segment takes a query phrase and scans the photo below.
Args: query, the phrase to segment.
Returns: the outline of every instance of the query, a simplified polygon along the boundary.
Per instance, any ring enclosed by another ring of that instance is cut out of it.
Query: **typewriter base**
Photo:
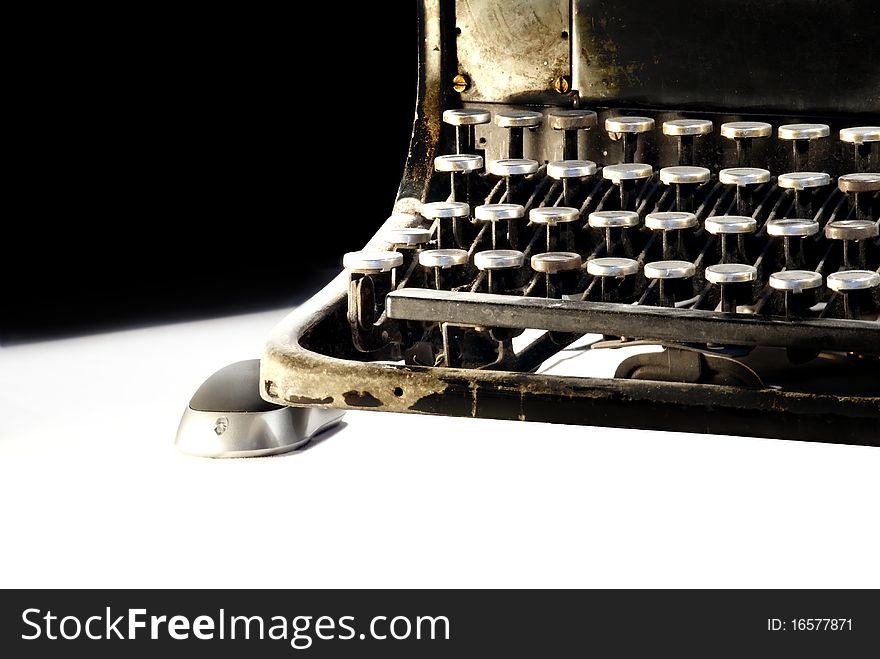
[[[275,327],[261,361],[262,397],[279,404],[468,417],[743,436],[875,446],[880,447],[880,396],[854,396],[653,381],[550,376],[531,373],[423,367],[350,360],[327,356],[309,348],[318,337],[327,340],[327,328],[336,324],[336,314],[345,312],[345,281],[342,276]]]

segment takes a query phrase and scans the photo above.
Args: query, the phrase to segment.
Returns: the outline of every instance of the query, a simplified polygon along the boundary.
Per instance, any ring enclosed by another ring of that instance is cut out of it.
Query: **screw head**
[[[219,416],[215,421],[214,433],[219,436],[225,433],[228,428],[228,419],[224,416]]]
[[[457,74],[453,79],[453,90],[458,93],[461,93],[467,90],[470,86],[470,80],[466,75],[462,74]]]
[[[553,87],[555,91],[562,94],[568,93],[570,86],[569,79],[565,76],[559,76],[554,79],[553,83]]]

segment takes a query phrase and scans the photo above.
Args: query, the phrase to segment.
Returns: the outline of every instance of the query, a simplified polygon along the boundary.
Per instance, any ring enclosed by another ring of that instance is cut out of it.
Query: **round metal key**
[[[798,218],[774,218],[768,222],[766,226],[767,232],[770,236],[779,237],[798,237],[802,238],[814,235],[819,232],[819,224],[815,220]]]
[[[861,173],[852,173],[840,176],[838,180],[838,186],[841,191],[859,193],[880,191],[880,173],[866,172]]]
[[[510,128],[531,128],[539,126],[543,120],[543,115],[539,112],[523,110],[503,110],[495,113],[495,122],[499,127]]]
[[[723,184],[742,186],[754,185],[766,183],[771,180],[771,173],[766,169],[747,167],[738,167],[734,168],[722,169],[719,173],[719,181]]]
[[[483,168],[483,158],[477,155],[463,154],[455,154],[451,155],[445,155],[436,157],[434,161],[436,171],[441,172],[466,172],[475,171]]]
[[[649,117],[636,116],[622,117],[624,116],[607,118],[604,123],[605,129],[609,134],[621,134],[623,133],[634,134],[647,132],[653,130],[655,124],[654,119]]]
[[[422,204],[420,211],[421,215],[428,219],[463,217],[468,217],[470,214],[470,206],[464,202],[431,202]]]
[[[794,172],[779,175],[777,181],[778,185],[782,188],[801,190],[825,186],[831,184],[831,178],[829,174],[822,172]]]
[[[387,242],[395,246],[406,247],[413,247],[425,244],[429,242],[431,238],[431,231],[423,228],[397,228],[389,230],[385,234],[385,238]]]
[[[703,135],[710,134],[713,128],[713,124],[711,120],[695,119],[682,119],[678,120],[665,121],[662,126],[663,134],[671,136],[682,136]]]
[[[640,218],[637,212],[631,211],[614,210],[610,211],[598,211],[590,213],[588,217],[589,226],[596,228],[626,228],[639,226],[640,222]]]
[[[880,286],[880,276],[877,272],[866,270],[846,270],[827,275],[827,287],[832,290],[839,292],[844,292],[860,290],[866,290]]]
[[[880,126],[860,126],[841,129],[839,135],[841,141],[854,144],[862,144],[876,142],[880,141]]]
[[[468,260],[468,251],[461,249],[435,249],[431,250],[425,250],[419,253],[419,264],[426,267],[446,269],[455,266],[465,265]]]
[[[572,252],[546,252],[538,254],[532,256],[530,262],[531,266],[534,271],[548,274],[554,274],[562,272],[576,271],[582,267],[582,259],[579,254]]]
[[[720,132],[723,137],[734,139],[747,139],[769,137],[772,133],[772,128],[771,124],[764,122],[729,122],[721,125]]]
[[[613,182],[611,183],[619,183],[626,180],[641,180],[646,179],[652,176],[653,172],[652,166],[648,164],[636,163],[623,163],[625,164],[608,165],[603,168],[602,173],[602,177]]]
[[[485,124],[489,123],[491,119],[491,114],[489,111],[480,109],[451,109],[443,111],[443,121],[449,125],[459,126]]]
[[[708,281],[714,284],[731,284],[751,282],[757,280],[757,269],[753,266],[745,264],[731,263],[726,264],[719,264],[708,266],[705,271],[705,276]]]
[[[695,276],[695,265],[691,262],[679,260],[669,260],[649,263],[644,266],[644,273],[646,278],[653,279],[667,280],[672,279],[683,279]]]
[[[548,163],[547,168],[547,175],[554,179],[578,178],[595,175],[597,167],[595,162],[587,160],[561,160]]]
[[[578,220],[580,216],[580,212],[577,208],[569,207],[541,207],[531,209],[529,213],[529,220],[536,224],[553,226],[558,224],[565,223],[574,222]]]
[[[798,124],[788,124],[779,126],[777,130],[778,138],[782,140],[813,140],[830,136],[830,128],[827,124],[815,123],[800,123]]]
[[[878,236],[878,227],[876,223],[870,220],[862,220],[855,219],[851,220],[838,220],[828,223],[825,227],[825,236],[830,239],[839,240],[855,241],[871,239]]]
[[[477,252],[474,256],[474,264],[480,270],[497,270],[514,268],[518,268],[522,266],[524,262],[524,256],[523,252],[516,250],[488,250],[481,252]]]
[[[623,277],[637,274],[639,267],[638,262],[634,259],[615,257],[604,257],[588,260],[587,263],[587,270],[588,274],[601,277]]]
[[[370,274],[389,271],[403,264],[403,256],[399,252],[391,251],[380,251],[359,251],[346,253],[343,258],[343,266],[348,270],[355,273]]]
[[[726,216],[716,216],[710,217],[705,220],[704,226],[707,231],[714,235],[747,234],[756,232],[757,224],[756,219],[746,216],[728,215]]]
[[[686,166],[675,166],[671,167],[665,167],[660,170],[660,181],[667,185],[680,184],[701,184],[709,181],[710,177],[710,170],[704,167]]]
[[[556,130],[584,130],[594,128],[597,124],[597,114],[592,111],[580,109],[553,109],[548,114],[548,121],[551,127]]]
[[[822,277],[818,272],[803,270],[787,270],[771,274],[769,278],[769,284],[773,289],[788,292],[797,293],[818,288],[822,285]]]
[[[491,222],[523,218],[525,213],[524,206],[517,204],[509,204],[504,203],[500,204],[488,204],[475,207],[474,216],[477,221]]]
[[[657,212],[649,213],[645,218],[645,224],[649,229],[663,231],[682,230],[696,227],[698,223],[696,215],[689,212]]]
[[[502,159],[489,162],[489,173],[499,176],[526,175],[536,173],[540,165],[537,161],[529,159]]]

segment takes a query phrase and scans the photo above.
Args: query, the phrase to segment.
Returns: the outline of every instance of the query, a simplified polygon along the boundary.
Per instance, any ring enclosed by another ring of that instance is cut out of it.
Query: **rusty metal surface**
[[[630,380],[606,380],[491,371],[404,366],[380,363],[361,363],[321,354],[307,347],[323,321],[333,321],[334,313],[344,312],[345,280],[341,275],[310,301],[283,320],[273,331],[261,361],[262,396],[280,404],[562,423],[567,423],[765,437],[880,446],[880,399],[739,388]]]
[[[370,353],[359,352],[353,344],[350,328],[346,320],[348,276],[343,272],[321,292],[278,324],[268,341],[261,362],[262,396],[281,404],[641,428],[755,436],[880,446],[880,397],[653,381],[562,377],[517,371],[433,367],[402,363],[401,355],[390,346],[380,346]],[[455,25],[465,26],[463,10],[496,11],[490,17],[480,16],[481,26],[507,20],[508,38],[492,56],[505,56],[505,63],[520,60],[522,44],[516,44],[508,12],[521,10],[523,3],[427,1],[420,6],[420,60],[418,105],[410,151],[394,211],[417,212],[420,202],[446,194],[430,168],[435,154],[448,152],[450,134],[440,120],[440,111],[460,101],[450,85],[459,68],[462,36],[455,36]],[[492,83],[500,91],[481,98],[478,80],[460,97],[468,103],[479,100],[514,102],[521,91],[528,103],[567,103],[573,97],[539,91],[538,86],[552,84],[553,77],[531,70],[501,87],[499,82]],[[614,148],[598,134],[583,137],[598,160],[614,159]],[[386,227],[419,222],[395,215],[378,231],[367,247],[387,248],[381,234]],[[489,126],[477,130],[489,152],[504,141],[502,133]],[[708,139],[702,142],[716,168],[725,162],[719,145]],[[648,143],[645,152],[665,159],[663,150]],[[566,20],[568,3],[545,3],[553,12],[564,4]],[[523,15],[517,14],[512,24],[522,26]],[[830,162],[838,168],[836,155]],[[549,134],[547,143],[558,135]]]
[[[569,4],[566,0],[457,0],[455,4],[457,40],[458,72],[466,74],[470,79],[471,85],[461,96],[465,102],[553,102],[560,94],[554,88],[554,82],[558,77],[570,75]],[[445,85],[451,86],[451,79]]]
[[[390,318],[422,321],[445,322],[469,326],[486,326],[525,329],[529,328],[581,334],[592,333],[660,340],[680,340],[684,337],[693,342],[727,345],[759,345],[806,348],[831,351],[880,352],[880,323],[875,321],[826,319],[821,321],[806,319],[788,321],[743,314],[735,315],[714,311],[677,309],[673,314],[667,308],[586,301],[579,301],[408,288],[392,292],[386,297],[386,308]]]

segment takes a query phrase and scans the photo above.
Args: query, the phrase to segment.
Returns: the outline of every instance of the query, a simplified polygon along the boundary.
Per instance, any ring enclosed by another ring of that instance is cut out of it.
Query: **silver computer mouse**
[[[306,444],[318,433],[338,423],[344,414],[342,410],[280,406],[263,400],[260,396],[259,359],[236,362],[221,369],[208,378],[195,393],[183,415],[177,432],[176,445],[179,450],[188,454],[207,457],[251,457],[278,454],[298,448]]]

